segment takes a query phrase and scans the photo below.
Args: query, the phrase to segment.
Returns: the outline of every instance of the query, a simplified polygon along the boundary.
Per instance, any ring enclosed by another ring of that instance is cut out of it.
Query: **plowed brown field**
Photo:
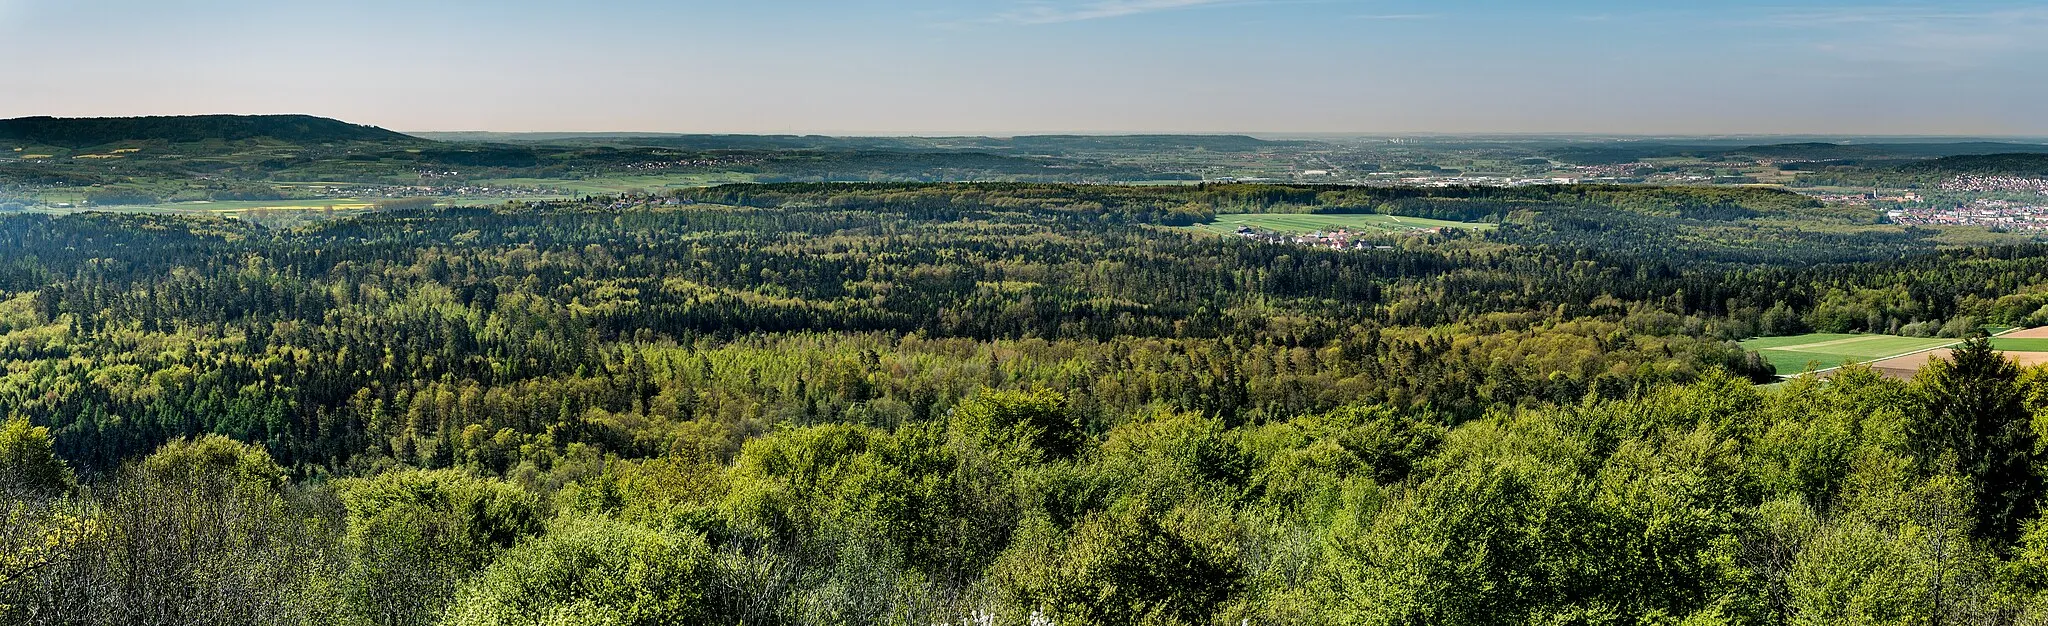
[[[1910,378],[1935,358],[1948,358],[1952,350],[1945,348],[1907,355],[1870,363],[1869,366],[1885,376],[1902,379]],[[2004,352],[2007,358],[2013,360],[2023,367],[2031,367],[2048,363],[2048,352]],[[2048,332],[2030,336],[2025,336],[2020,333],[2031,333],[2037,331],[2048,331],[2048,329],[2032,329],[2002,336],[2016,338],[2048,338]]]

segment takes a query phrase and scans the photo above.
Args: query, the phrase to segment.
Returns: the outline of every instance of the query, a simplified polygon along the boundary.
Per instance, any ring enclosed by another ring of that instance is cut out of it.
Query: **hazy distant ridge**
[[[1913,172],[1945,174],[2023,176],[2048,176],[2048,154],[2020,153],[1965,155],[1953,156],[1912,164],[1903,169]]]
[[[507,133],[485,132],[421,132],[416,135],[436,141],[535,144],[632,146],[695,150],[727,150],[934,151],[938,152],[981,151],[1047,154],[1111,150],[1202,150],[1221,152],[1250,152],[1284,146],[1299,146],[1309,142],[1265,140],[1243,135],[1028,135],[1009,137],[967,136],[852,136],[623,133]]]
[[[264,138],[300,143],[363,141],[417,141],[414,137],[385,129],[307,115],[203,115],[97,118],[30,117],[0,120],[0,141],[78,148],[128,141],[163,141],[185,143],[213,140],[236,141]]]
[[[2048,153],[2048,144],[1993,141],[1927,141],[1923,142],[1852,143],[1808,142],[1756,145],[1732,148],[1718,145],[1675,143],[1617,143],[1602,145],[1560,147],[1548,151],[1549,155],[1561,161],[1578,164],[1619,164],[1645,159],[1676,157],[1741,156],[1781,160],[1841,160],[1845,159],[1906,160],[1972,155],[2031,153]]]

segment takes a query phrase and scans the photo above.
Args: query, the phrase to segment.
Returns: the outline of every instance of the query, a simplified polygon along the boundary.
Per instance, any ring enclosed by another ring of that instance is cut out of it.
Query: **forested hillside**
[[[2000,153],[1992,154],[1954,156],[1914,163],[1901,168],[1908,172],[1950,175],[1990,175],[2039,177],[2048,175],[2048,155],[2025,153]]]
[[[0,120],[0,142],[71,148],[82,148],[120,142],[156,141],[178,143],[259,139],[308,143],[413,141],[411,137],[376,127],[356,125],[330,119],[301,115],[264,115],[258,116],[207,115],[199,116],[126,117],[122,118],[73,118],[31,117]]]
[[[2034,417],[2048,410],[2048,371],[2017,368],[1979,340],[1909,382],[1859,369],[1777,385],[1771,365],[1732,342],[1760,335],[2048,324],[2048,246],[1963,248],[1780,192],[1744,189],[1585,187],[1437,190],[1251,186],[1121,187],[1006,185],[759,185],[466,209],[391,210],[282,230],[231,220],[144,215],[11,215],[0,225],[0,622],[26,624],[1527,624],[2019,623],[2048,616],[2048,528],[2039,519],[2045,462]],[[1500,229],[1386,236],[1367,249],[1334,250],[1168,228],[1226,212],[1364,212],[1496,222]]]

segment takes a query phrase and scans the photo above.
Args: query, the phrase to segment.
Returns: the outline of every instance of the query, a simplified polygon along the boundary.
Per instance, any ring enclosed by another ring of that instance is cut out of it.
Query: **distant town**
[[[1906,197],[1876,199],[1897,203],[1895,207],[1886,210],[1887,219],[1896,224],[1938,226],[1980,226],[2013,231],[2048,231],[2048,179],[1995,176],[1961,176],[1946,181],[1939,186],[1940,192],[1952,194],[1996,194],[2004,197],[1951,200],[1936,202],[1924,201],[1918,194],[1910,194]]]
[[[2012,177],[2008,176],[1960,176],[1947,180],[1939,186],[1941,190],[1947,192],[1988,193],[2032,193],[2048,195],[2048,179]]]
[[[1287,234],[1247,227],[1238,228],[1236,235],[1243,238],[1271,243],[1283,243],[1338,250],[1363,250],[1370,249],[1391,250],[1395,247],[1387,244],[1386,233],[1374,233],[1358,232],[1342,229],[1301,234]],[[1444,229],[1439,227],[1417,229],[1406,232],[1406,236],[1417,236],[1441,234]]]
[[[1332,172],[1324,170],[1309,170],[1299,173],[1291,180],[1263,177],[1218,177],[1208,181],[1220,183],[1261,183],[1324,182],[1366,185],[1380,185],[1440,188],[1461,187],[1515,187],[1539,185],[1567,185],[1584,183],[1623,182],[1618,179],[1611,180],[1558,177],[1524,178],[1500,176],[1405,176],[1397,173],[1377,172],[1358,178],[1338,180]],[[1640,182],[1638,179],[1625,182]]]
[[[1904,225],[1981,226],[2018,231],[2048,231],[2048,199],[2038,203],[2024,203],[2007,200],[1980,199],[1958,206],[1936,207],[1911,207],[1888,210],[1886,216],[1891,222]]]

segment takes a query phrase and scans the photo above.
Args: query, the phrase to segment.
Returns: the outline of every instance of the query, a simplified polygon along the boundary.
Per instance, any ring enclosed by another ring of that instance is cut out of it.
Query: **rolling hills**
[[[233,141],[268,139],[296,143],[387,142],[420,141],[412,136],[372,126],[358,125],[327,118],[303,115],[203,115],[199,116],[167,116],[88,118],[31,117],[0,120],[0,143],[50,146],[75,149],[125,142],[159,141],[173,143],[194,143],[212,140]]]
[[[1905,171],[1919,173],[2009,176],[2048,176],[2048,154],[2012,153],[2001,154],[1959,155],[1913,163],[1902,167]]]

